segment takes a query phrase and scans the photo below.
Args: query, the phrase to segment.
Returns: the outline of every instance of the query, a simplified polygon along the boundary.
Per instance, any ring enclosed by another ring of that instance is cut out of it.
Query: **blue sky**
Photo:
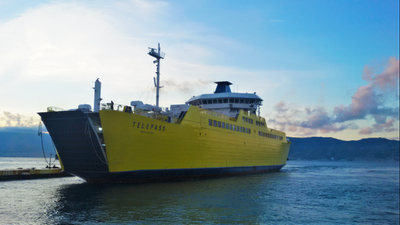
[[[215,86],[214,81],[228,80],[233,83],[232,90],[242,92],[255,92],[264,99],[261,115],[267,119],[268,126],[285,131],[290,136],[324,136],[350,140],[372,137],[399,138],[399,77],[398,73],[399,55],[399,1],[338,1],[334,0],[284,1],[144,1],[140,0],[102,1],[17,1],[0,1],[0,126],[25,126],[36,125],[40,120],[36,112],[45,111],[47,106],[55,106],[66,109],[74,108],[83,103],[93,104],[93,84],[98,77],[101,81],[103,102],[113,101],[122,104],[128,104],[133,100],[141,100],[155,105],[154,89],[152,85],[155,67],[147,53],[147,47],[156,47],[159,42],[167,57],[161,62],[161,107],[182,103],[194,95],[214,92]]]

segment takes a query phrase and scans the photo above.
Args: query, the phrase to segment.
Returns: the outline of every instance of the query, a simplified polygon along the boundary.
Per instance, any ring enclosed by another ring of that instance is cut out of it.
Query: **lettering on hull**
[[[138,122],[133,122],[133,128],[147,130],[161,131],[165,131],[166,127],[166,126],[152,124],[148,123]],[[153,133],[151,132],[146,132],[149,133]]]

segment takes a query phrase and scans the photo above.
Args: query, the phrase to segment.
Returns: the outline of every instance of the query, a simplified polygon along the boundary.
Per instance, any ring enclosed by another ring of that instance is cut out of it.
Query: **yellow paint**
[[[154,119],[136,114],[117,111],[105,110],[100,110],[100,116],[110,172],[161,169],[201,168],[255,166],[282,165],[286,164],[290,143],[283,132],[273,130],[266,127],[256,126],[256,120],[265,122],[265,120],[255,115],[249,115],[241,111],[237,120],[226,116],[192,106],[191,106],[181,123],[168,123],[159,118]],[[252,129],[251,134],[230,130],[209,125],[209,119]],[[283,141],[260,136],[257,131],[261,131],[273,134],[283,136]],[[242,121],[243,116],[253,119],[253,124]]]

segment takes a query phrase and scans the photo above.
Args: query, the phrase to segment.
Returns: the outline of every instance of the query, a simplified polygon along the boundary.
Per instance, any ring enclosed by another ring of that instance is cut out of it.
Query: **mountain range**
[[[292,143],[289,155],[289,160],[373,160],[399,160],[399,141],[382,138],[371,138],[354,141],[345,141],[332,138],[319,137],[297,138],[289,138]],[[48,133],[43,132],[42,136],[38,136],[38,128],[32,128],[4,127],[6,128],[0,128],[0,157],[43,157],[43,151],[47,158],[51,153],[54,157],[56,153],[50,137]],[[42,140],[43,142],[43,150],[42,147]]]
[[[382,138],[370,138],[353,141],[345,141],[332,138],[320,137],[310,137],[306,138],[289,138],[292,143],[289,155],[289,159],[325,160],[394,160],[399,161],[399,141]]]

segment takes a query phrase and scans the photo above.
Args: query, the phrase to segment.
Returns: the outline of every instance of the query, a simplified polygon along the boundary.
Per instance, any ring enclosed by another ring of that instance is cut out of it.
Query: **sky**
[[[160,106],[168,107],[172,104],[181,104],[196,95],[211,93],[215,90],[215,81],[230,81],[234,92],[255,92],[264,100],[261,109],[261,116],[266,118],[267,126],[286,132],[289,137],[307,137],[314,136],[331,137],[344,140],[358,140],[363,138],[380,137],[399,140],[399,1],[393,0],[380,1],[370,0],[291,0],[273,1],[203,0],[171,1],[119,0],[112,1],[100,0],[29,0],[0,0],[0,127],[34,127],[41,121],[36,112],[43,112],[50,106],[66,109],[77,108],[79,104],[90,104],[93,108],[94,83],[97,78],[102,82],[102,104],[112,101],[118,104],[129,105],[131,101],[140,100],[146,103],[155,104],[155,90],[153,80],[155,73],[154,58],[148,55],[148,47],[156,48],[159,42],[166,57],[160,63],[161,75]]]

